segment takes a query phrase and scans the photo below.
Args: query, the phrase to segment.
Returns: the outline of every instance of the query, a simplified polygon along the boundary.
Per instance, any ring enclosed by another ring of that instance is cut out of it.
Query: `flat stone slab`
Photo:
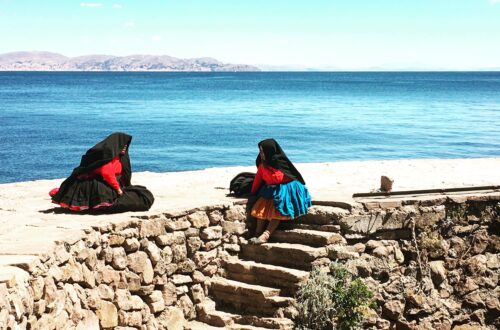
[[[269,264],[273,264],[288,267],[309,270],[313,261],[319,258],[327,257],[328,253],[326,247],[321,247],[317,248],[301,244],[279,243],[267,243],[260,245],[242,245],[242,257],[259,262]]]
[[[271,242],[279,242],[294,243],[308,245],[318,247],[324,246],[332,244],[345,244],[346,242],[340,234],[331,232],[319,231],[315,230],[299,229],[292,229],[290,230],[276,230],[271,237]]]

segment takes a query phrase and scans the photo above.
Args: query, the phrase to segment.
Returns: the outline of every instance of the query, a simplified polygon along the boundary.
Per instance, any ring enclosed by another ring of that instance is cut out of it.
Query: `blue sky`
[[[57,52],[70,56],[93,54],[127,55],[136,54],[163,54],[185,58],[210,56],[225,62],[285,67],[339,69],[457,69],[500,68],[500,0],[311,0],[307,1],[281,0],[117,0],[113,1],[33,0],[0,0],[0,53],[24,50],[43,50]]]

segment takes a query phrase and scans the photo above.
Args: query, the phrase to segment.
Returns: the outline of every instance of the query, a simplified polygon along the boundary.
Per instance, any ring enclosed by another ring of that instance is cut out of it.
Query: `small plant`
[[[312,329],[335,329],[344,330],[353,329],[359,326],[363,320],[368,308],[373,307],[374,304],[372,300],[373,294],[361,279],[353,279],[351,274],[343,267],[334,263],[330,267],[330,272],[328,273],[319,269],[314,269],[309,278],[300,288],[297,293],[298,315],[295,321],[297,329]]]

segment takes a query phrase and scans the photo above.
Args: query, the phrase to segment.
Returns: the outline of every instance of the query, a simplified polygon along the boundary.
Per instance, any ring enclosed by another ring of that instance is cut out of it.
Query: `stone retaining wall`
[[[498,284],[500,272],[500,195],[496,193],[472,196],[438,197],[421,199],[367,202],[359,213],[339,219],[338,223],[350,245],[338,248],[334,253],[354,273],[364,278],[374,292],[378,307],[377,314],[373,313],[365,325],[366,328],[427,329],[500,329],[500,288]]]
[[[221,257],[225,254],[238,253],[242,234],[246,232],[244,205],[220,205],[179,214],[163,214],[152,218],[128,220],[120,224],[91,228],[79,239],[58,243],[52,253],[26,257],[26,262],[19,262],[19,256],[10,268],[9,276],[0,277],[0,329],[97,329],[101,328],[130,329],[181,329],[185,319],[192,319],[196,316],[195,305],[204,298],[206,291],[206,278],[218,273]]]
[[[185,320],[196,318],[196,306],[207,294],[207,278],[224,274],[223,261],[228,255],[238,254],[241,244],[246,243],[245,205],[226,204],[175,214],[162,214],[144,219],[127,220],[122,223],[88,229],[82,237],[57,244],[51,253],[29,256],[8,266],[10,276],[0,276],[0,329],[95,329],[99,328],[134,329],[179,329]],[[301,223],[318,230],[340,232],[348,244],[329,247],[328,257],[346,265],[349,270],[364,279],[374,292],[378,308],[368,315],[365,328],[430,329],[475,329],[500,327],[500,311],[498,279],[500,272],[500,193],[473,196],[433,197],[410,199],[369,201],[351,205],[315,205]]]

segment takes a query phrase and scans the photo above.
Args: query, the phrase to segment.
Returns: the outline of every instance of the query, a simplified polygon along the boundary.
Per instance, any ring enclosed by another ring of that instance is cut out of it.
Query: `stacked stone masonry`
[[[412,198],[367,200],[351,203],[317,202],[307,215],[291,223],[283,223],[270,242],[259,246],[247,244],[248,235],[253,231],[254,221],[246,218],[245,205],[239,202],[202,208],[174,214],[166,213],[90,229],[82,237],[57,244],[51,253],[15,258],[15,262],[7,263],[9,256],[0,256],[3,266],[0,270],[0,329],[241,329],[294,329],[293,319],[297,314],[294,296],[301,282],[306,281],[311,268],[325,266],[334,261],[344,264],[347,269],[364,280],[374,293],[377,308],[368,312],[363,329],[495,329],[500,327],[500,290],[498,284],[500,272],[500,192],[469,195],[431,196]]]

